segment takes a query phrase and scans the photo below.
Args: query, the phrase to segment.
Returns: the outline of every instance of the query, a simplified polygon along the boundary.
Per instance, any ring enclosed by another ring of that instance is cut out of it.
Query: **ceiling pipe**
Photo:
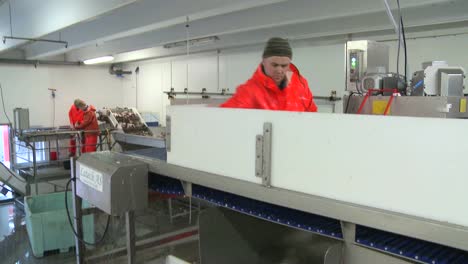
[[[32,38],[19,37],[7,36],[3,36],[3,44],[6,44],[6,40],[8,39],[17,40],[22,40],[34,42],[42,42],[57,43],[65,45],[65,48],[68,48],[68,43],[67,41],[55,40],[48,39]]]
[[[10,59],[0,58],[0,64],[11,64],[28,65],[32,65],[36,67],[40,65],[49,65],[68,66],[81,66],[84,64],[81,62],[77,62],[57,61],[37,60],[14,59]]]

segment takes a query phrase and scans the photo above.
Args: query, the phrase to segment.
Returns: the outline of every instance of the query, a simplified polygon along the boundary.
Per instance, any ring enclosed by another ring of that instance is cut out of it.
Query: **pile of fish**
[[[105,111],[101,111],[100,116],[99,114],[99,119],[108,123],[113,123],[117,122],[120,128],[127,134],[139,135],[144,136],[152,136],[152,133],[140,115],[135,109],[129,108],[121,108],[120,107],[113,109],[106,109]],[[115,122],[112,122],[114,118]],[[112,124],[116,126],[117,124]]]

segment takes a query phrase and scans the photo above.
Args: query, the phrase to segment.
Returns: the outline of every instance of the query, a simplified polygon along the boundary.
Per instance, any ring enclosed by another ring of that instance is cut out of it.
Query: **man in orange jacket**
[[[75,124],[79,122],[80,124],[83,120],[83,118],[84,112],[80,109],[78,107],[79,102],[83,101],[79,99],[75,99],[74,104],[70,107],[69,112],[69,117],[70,127],[71,129],[75,129]],[[70,139],[70,144],[69,153],[71,157],[75,156],[76,154],[76,140],[74,136]]]
[[[263,59],[252,77],[245,83],[239,86],[233,96],[221,105],[221,107],[236,108],[262,109],[307,112],[317,112],[317,107],[313,100],[313,96],[308,85],[307,81],[300,73],[296,66],[291,63],[292,55],[292,50],[287,40],[280,38],[271,38],[266,45],[263,54]]]
[[[99,128],[96,116],[96,111],[95,107],[91,105],[87,105],[84,101],[79,101],[77,107],[83,111],[83,118],[82,122],[77,122],[74,127],[77,129],[84,130],[85,135],[84,140],[84,145],[82,148],[82,153],[95,152],[96,150],[97,139],[99,134]]]

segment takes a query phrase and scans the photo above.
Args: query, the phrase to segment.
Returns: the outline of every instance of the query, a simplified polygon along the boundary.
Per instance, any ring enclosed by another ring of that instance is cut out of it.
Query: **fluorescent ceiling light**
[[[187,46],[188,43],[191,46],[206,44],[213,43],[220,39],[216,36],[209,36],[211,37],[206,37],[194,39],[191,39],[187,41],[182,41],[171,43],[165,44],[163,47],[167,49],[178,47],[182,47]]]
[[[102,57],[95,58],[91,59],[85,60],[82,62],[87,65],[95,64],[109,62],[114,60],[114,57],[112,56],[104,56]]]

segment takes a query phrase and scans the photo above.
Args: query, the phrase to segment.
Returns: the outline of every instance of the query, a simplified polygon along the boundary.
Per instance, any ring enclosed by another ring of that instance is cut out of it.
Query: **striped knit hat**
[[[288,41],[288,40],[282,38],[276,37],[274,37],[269,39],[264,49],[263,56],[263,58],[266,58],[274,56],[284,57],[288,57],[292,60],[292,50]]]

